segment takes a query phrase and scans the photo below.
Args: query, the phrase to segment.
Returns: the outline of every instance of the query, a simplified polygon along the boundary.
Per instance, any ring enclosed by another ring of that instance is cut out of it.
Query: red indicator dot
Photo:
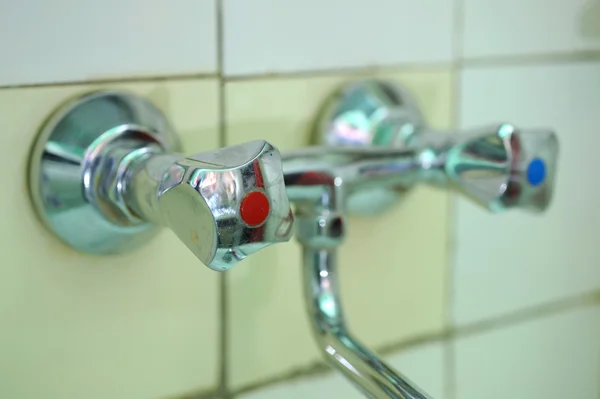
[[[263,223],[268,217],[270,210],[269,200],[265,194],[259,191],[253,191],[246,195],[241,202],[240,209],[240,214],[243,221],[252,228]]]

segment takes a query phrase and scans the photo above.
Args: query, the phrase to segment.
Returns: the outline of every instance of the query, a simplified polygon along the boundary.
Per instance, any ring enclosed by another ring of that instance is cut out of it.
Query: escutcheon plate
[[[163,113],[149,101],[130,93],[110,91],[95,91],[71,100],[56,110],[44,123],[31,151],[28,175],[30,194],[36,212],[46,227],[68,245],[82,252],[100,254],[120,253],[133,249],[146,242],[157,233],[159,227],[135,218],[127,209],[114,209],[106,206],[103,197],[119,194],[121,187],[114,190],[109,181],[102,180],[90,172],[101,164],[104,170],[114,170],[113,176],[119,173],[119,166],[128,151],[149,152],[177,152],[180,148],[178,137]]]

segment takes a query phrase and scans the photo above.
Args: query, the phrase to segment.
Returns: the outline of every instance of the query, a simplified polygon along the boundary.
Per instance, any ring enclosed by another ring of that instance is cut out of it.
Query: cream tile
[[[216,0],[153,0],[151,8],[145,0],[110,0],[81,2],[66,0],[23,0],[18,2],[0,1],[0,53],[2,57],[2,68],[0,74],[0,86],[7,85],[105,79],[109,77],[117,77],[212,73],[217,71],[216,44]]]
[[[447,0],[379,0],[346,2],[339,0],[224,0],[224,68],[227,75],[253,74],[388,64],[450,61],[452,56],[453,20],[453,0]]]
[[[425,344],[388,356],[387,360],[390,365],[405,375],[419,387],[433,398],[438,399],[443,399],[448,397],[445,391],[445,382],[448,371],[446,368],[444,343],[440,341]]]
[[[347,307],[346,313],[355,333],[370,346],[392,342],[443,329],[444,282],[446,271],[447,196],[442,192],[421,188],[405,199],[405,203],[384,216],[374,219],[351,218],[349,235],[341,252],[340,276],[343,289],[342,297]],[[268,248],[228,274],[229,288],[230,363],[231,382],[235,388],[305,365],[320,358],[313,341],[304,309],[299,248],[295,242]],[[268,140],[283,150],[307,145],[309,125],[324,98],[336,87],[352,76],[325,76],[320,77],[231,82],[226,88],[227,100],[228,140],[230,144],[261,138]],[[450,121],[451,74],[445,71],[424,71],[411,73],[398,73],[382,76],[402,82],[415,92],[432,124],[439,127],[448,126]]]
[[[456,378],[456,397],[462,399],[506,399],[585,398],[599,398],[600,392],[600,306],[590,306],[525,322],[521,324],[502,328],[479,334],[458,339],[455,344]]]
[[[412,348],[388,357],[387,362],[417,384],[417,386],[436,399],[442,399],[446,397],[444,390],[444,373],[443,344],[438,342]],[[239,399],[303,399],[307,398],[318,399],[342,398],[347,399],[361,399],[365,397],[356,388],[339,373],[330,373],[324,376],[294,380],[258,391],[239,396]]]
[[[596,0],[507,0],[503,1],[487,0],[464,0],[464,30],[463,35],[464,57],[473,57],[507,55],[524,55],[553,52],[567,52],[581,50],[600,49],[600,2]]]
[[[316,399],[329,399],[333,398],[356,399],[362,399],[366,397],[355,388],[338,373],[311,378],[295,379],[289,382],[275,385],[261,390],[238,396],[235,399],[278,399],[282,398],[291,399],[303,399],[307,398]]]
[[[465,200],[458,201],[455,231],[454,278],[454,321],[458,324],[470,323],[527,307],[558,300],[600,288],[598,237],[600,233],[600,189],[590,182],[595,181],[595,161],[600,139],[596,132],[600,122],[599,110],[600,100],[600,62],[536,66],[468,69],[463,72],[461,111],[462,125],[471,126],[504,120],[526,127],[540,126],[554,128],[559,136],[560,148],[555,196],[550,209],[544,215],[533,215],[517,210],[500,215],[491,215]]]
[[[195,391],[188,394],[174,396],[166,398],[159,398],[162,399],[231,399],[230,395],[226,397],[221,395],[220,393],[216,392]]]
[[[0,397],[10,398],[113,399],[153,399],[214,385],[217,377],[218,275],[202,265],[173,234],[167,232],[135,253],[112,257],[89,256],[77,253],[62,244],[40,225],[30,205],[24,177],[30,148],[42,120],[57,106],[67,99],[98,87],[96,85],[0,90],[1,126],[0,145],[0,169],[7,171],[3,185],[8,188],[0,198],[0,250],[2,254],[0,288],[0,376]],[[217,147],[218,91],[217,81],[182,81],[121,84],[110,87],[129,90],[148,97],[165,111],[181,134],[186,148],[191,152]]]

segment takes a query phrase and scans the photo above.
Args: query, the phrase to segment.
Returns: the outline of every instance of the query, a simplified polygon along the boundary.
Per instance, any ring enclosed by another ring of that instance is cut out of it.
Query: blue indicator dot
[[[545,180],[546,174],[546,167],[544,161],[538,158],[534,158],[530,163],[527,169],[527,179],[531,185],[536,186],[541,184]]]

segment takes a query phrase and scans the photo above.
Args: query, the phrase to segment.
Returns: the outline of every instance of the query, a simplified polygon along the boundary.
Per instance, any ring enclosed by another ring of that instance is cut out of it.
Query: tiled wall
[[[263,137],[283,150],[307,145],[309,124],[324,97],[341,82],[370,75],[403,83],[414,93],[430,124],[438,128],[467,127],[506,119],[524,126],[555,127],[561,144],[557,191],[551,210],[541,217],[517,211],[494,216],[459,198],[423,186],[392,211],[379,219],[352,218],[341,258],[342,295],[354,333],[437,399],[537,399],[559,397],[599,398],[600,392],[600,190],[596,186],[595,161],[600,135],[600,0],[219,0],[124,0],[86,1],[0,0],[0,167],[6,170],[0,207],[0,397],[24,399],[86,399],[242,398],[360,398],[342,377],[324,371],[310,334],[302,299],[299,249],[295,242],[268,248],[222,276],[205,268],[167,230],[153,244],[131,254],[107,258],[80,255],[63,246],[40,226],[29,205],[24,177],[29,149],[39,126],[53,108],[74,95],[100,87],[129,90],[148,97],[169,115],[190,153]]]

